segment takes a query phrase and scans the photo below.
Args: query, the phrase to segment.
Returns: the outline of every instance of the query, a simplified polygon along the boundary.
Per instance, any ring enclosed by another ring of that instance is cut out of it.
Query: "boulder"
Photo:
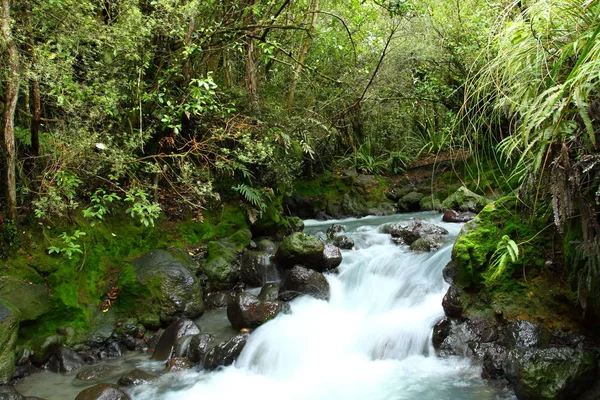
[[[64,373],[68,374],[81,367],[84,365],[84,361],[82,357],[77,353],[71,349],[62,347],[53,354],[48,363],[48,368],[50,371]]]
[[[332,270],[336,268],[341,264],[342,260],[342,256],[341,252],[339,248],[332,244],[328,243],[324,245],[323,256],[323,261],[319,267],[314,269],[318,271],[318,272],[322,272]]]
[[[151,359],[157,361],[166,361],[170,359],[177,341],[181,337],[189,335],[195,335],[200,333],[198,326],[193,321],[186,319],[181,319],[171,324],[163,333],[158,341]]]
[[[241,334],[235,336],[229,340],[220,343],[208,351],[204,360],[204,368],[208,370],[216,370],[218,367],[231,365],[235,361],[242,351],[247,341],[249,334]]]
[[[331,226],[327,228],[326,234],[327,238],[331,240],[335,237],[345,232],[345,227],[339,224],[332,224]]]
[[[229,291],[220,291],[216,292],[212,292],[205,295],[204,300],[205,304],[208,309],[213,309],[222,308],[226,307],[233,302],[233,298]]]
[[[80,371],[75,377],[75,382],[79,381],[83,384],[88,384],[92,382],[105,379],[110,376],[114,374],[117,369],[117,366],[104,364],[97,364],[85,368]]]
[[[512,349],[531,349],[543,347],[544,337],[544,333],[540,326],[529,321],[519,320],[510,324],[507,329],[507,345]]]
[[[399,239],[395,242],[410,245],[423,236],[428,235],[437,235],[439,236],[448,234],[448,232],[445,228],[429,223],[414,218],[409,224],[401,223],[397,223],[387,224],[382,227],[382,232],[390,234],[392,238]]]
[[[33,320],[50,311],[50,297],[45,286],[41,284],[32,284],[19,279],[5,276],[0,276],[0,298],[10,303],[19,310],[21,321],[28,321]]]
[[[278,266],[289,269],[298,264],[305,265],[311,267],[319,267],[323,261],[324,244],[318,238],[299,232],[286,237],[281,243],[276,255]]]
[[[300,295],[309,295],[318,299],[327,300],[329,299],[330,291],[329,283],[322,273],[297,265],[287,272],[282,278],[282,284],[280,288],[279,300],[288,301]]]
[[[227,316],[233,328],[237,330],[244,328],[252,329],[257,327],[272,319],[280,313],[284,308],[283,303],[279,301],[260,301],[257,296],[246,292],[242,292],[236,296],[234,303],[228,306],[227,311]]]
[[[193,336],[190,342],[188,353],[188,359],[193,363],[199,364],[197,363],[203,364],[205,356],[208,350],[208,348],[213,338],[212,334],[202,333]]]
[[[349,250],[353,249],[353,248],[355,244],[353,240],[349,237],[345,235],[337,235],[339,236],[335,236],[332,240],[332,243],[337,247],[341,249]]]
[[[476,194],[462,185],[458,190],[447,198],[442,203],[442,209],[445,210],[468,211],[478,213],[491,201],[486,198]]]
[[[398,201],[397,206],[398,211],[405,212],[420,211],[420,202],[425,196],[422,194],[414,191],[405,195]]]
[[[211,291],[228,290],[234,287],[240,279],[241,270],[240,263],[242,250],[249,245],[252,235],[249,230],[240,230],[235,234],[227,238],[209,242],[207,246],[207,256],[204,261],[203,268],[208,280],[208,286]]]
[[[592,385],[597,378],[597,357],[594,352],[568,348],[548,348],[546,349],[529,349],[525,350],[519,349],[511,350],[507,355],[503,366],[506,377],[510,383],[514,386],[517,397],[524,400],[535,399],[572,399]]]
[[[178,372],[190,369],[194,366],[192,364],[188,359],[184,358],[178,357],[174,357],[168,361],[166,366],[165,368],[165,372]]]
[[[9,383],[13,375],[15,368],[15,350],[19,326],[20,315],[19,310],[15,308],[10,304],[6,303],[2,300],[0,300],[0,349],[2,349],[0,352],[0,385],[7,384]]]
[[[451,325],[451,321],[448,317],[444,317],[439,321],[436,324],[433,329],[432,342],[433,345],[436,350],[439,350],[442,344],[446,338],[450,333]]]
[[[91,387],[84,390],[78,394],[75,400],[130,400],[129,396],[117,386],[113,384],[102,383]]]
[[[157,379],[157,376],[146,372],[139,369],[135,369],[121,376],[117,382],[119,386],[126,386],[124,387],[133,386],[137,386],[143,384],[149,383]]]
[[[46,336],[40,337],[34,340],[32,344],[32,351],[31,360],[33,364],[37,366],[41,366],[47,363],[54,354],[62,347],[64,340],[62,336],[56,335],[48,335]]]
[[[258,296],[258,299],[262,301],[273,301],[277,300],[279,293],[279,285],[275,283],[266,283],[268,284],[263,285],[260,292]]]
[[[425,235],[414,241],[410,246],[410,250],[417,252],[428,252],[435,251],[439,250],[441,246],[444,242],[444,239],[439,235]]]
[[[154,320],[151,316],[158,316],[163,323],[169,323],[180,317],[196,318],[202,315],[204,311],[203,295],[200,283],[187,265],[176,259],[169,252],[162,250],[153,250],[136,259],[132,263],[135,276],[135,281],[121,286],[121,300],[132,302],[132,311],[143,324],[149,328],[156,328]]]
[[[241,279],[243,283],[253,287],[261,286],[268,282],[276,281],[279,278],[276,266],[272,259],[274,252],[264,251],[245,250],[241,259]]]
[[[442,209],[442,205],[440,200],[433,196],[427,196],[422,198],[419,202],[419,207],[421,211],[437,211]]]
[[[448,209],[450,210],[445,210],[443,216],[442,220],[445,222],[456,223],[464,223],[472,220],[476,215],[475,213],[468,211],[462,212],[458,212],[454,210]]]
[[[277,245],[273,242],[272,241],[267,239],[264,239],[258,242],[256,250],[273,254],[275,253],[277,249]]]
[[[461,318],[463,314],[463,309],[462,305],[460,301],[460,292],[459,288],[455,285],[451,285],[449,288],[442,301],[442,305],[444,309],[446,316],[453,318]]]

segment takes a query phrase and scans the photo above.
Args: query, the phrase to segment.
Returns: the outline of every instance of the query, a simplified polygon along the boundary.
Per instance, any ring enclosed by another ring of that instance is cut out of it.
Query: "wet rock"
[[[273,253],[265,251],[259,251],[245,250],[242,256],[241,263],[241,280],[246,284],[253,287],[260,286],[268,282],[274,281],[278,279],[278,274],[275,263],[272,261]]]
[[[533,349],[524,350],[520,349],[511,350],[507,355],[503,366],[506,377],[514,387],[518,399],[568,399],[575,398],[589,387],[596,380],[598,363],[597,356],[593,352],[567,348],[548,348],[543,350]]]
[[[158,315],[163,322],[171,322],[179,317],[196,318],[202,315],[204,311],[204,306],[201,286],[195,275],[191,272],[187,265],[177,259],[169,252],[162,250],[153,250],[136,259],[132,263],[135,274],[135,284],[122,286],[121,296],[131,295],[135,304],[134,311],[142,324],[148,315]]]
[[[480,352],[483,353],[482,360],[482,372],[481,376],[486,379],[499,379],[505,376],[503,366],[506,359],[507,349],[494,343],[488,343],[481,346]]]
[[[211,291],[228,290],[234,287],[240,278],[241,270],[240,262],[241,260],[241,253],[248,245],[252,237],[251,231],[245,230],[240,230],[230,237],[214,241],[209,242],[207,246],[207,257],[204,261],[203,268],[208,280],[208,286]]]
[[[306,265],[308,267],[318,267],[322,264],[323,258],[324,244],[318,239],[307,234],[298,232],[286,237],[282,242],[276,254],[277,265],[283,268],[289,269],[298,264]]]
[[[328,239],[332,239],[340,234],[345,232],[345,228],[342,225],[338,224],[333,224],[326,230],[326,235]]]
[[[353,240],[349,237],[345,235],[337,235],[339,236],[335,236],[332,240],[332,243],[337,247],[341,249],[349,250],[353,249],[353,248],[355,244]]]
[[[451,261],[443,268],[442,273],[444,279],[447,283],[451,284],[455,283],[456,277],[458,272],[456,264],[454,261]]]
[[[444,309],[446,316],[453,318],[461,318],[463,313],[463,309],[462,305],[460,301],[460,291],[456,285],[451,285],[449,288],[442,301],[442,305]]]
[[[120,357],[126,352],[126,348],[124,344],[119,341],[115,340],[111,340],[105,345],[104,349],[105,353],[105,357],[109,357],[113,358],[116,357]]]
[[[205,333],[199,333],[201,334],[194,335],[191,340],[188,352],[188,358],[191,362],[203,364],[205,356],[211,343],[213,339],[213,335]]]
[[[242,351],[248,339],[248,334],[240,334],[227,341],[220,343],[207,352],[204,362],[204,368],[208,370],[214,370],[221,366],[227,366],[233,364]]]
[[[275,301],[278,299],[279,291],[279,285],[275,283],[271,282],[273,283],[268,283],[262,286],[261,290],[258,296],[258,299],[262,301]]]
[[[79,372],[75,377],[76,380],[87,383],[104,379],[112,375],[116,371],[117,367],[115,366],[104,364],[98,364],[87,367]]]
[[[234,302],[227,309],[227,316],[233,328],[237,330],[244,328],[252,329],[257,327],[272,319],[280,313],[283,309],[283,303],[279,301],[260,301],[256,295],[244,292],[237,295]]]
[[[400,223],[387,224],[383,226],[382,231],[384,233],[389,233],[394,239],[400,239],[403,244],[410,245],[420,238],[427,235],[445,235],[449,233],[445,228],[429,223],[416,219],[407,224]]]
[[[464,212],[467,211],[478,213],[491,201],[486,198],[476,194],[462,185],[458,190],[447,198],[442,203],[442,210],[456,210]]]
[[[117,382],[119,386],[123,386],[127,387],[132,386],[136,386],[144,384],[149,383],[157,379],[157,376],[146,372],[139,369],[135,369],[121,376]]]
[[[157,361],[166,361],[171,357],[176,343],[178,339],[184,336],[197,334],[201,332],[197,326],[192,320],[182,319],[173,323],[164,331],[157,344],[151,359]]]
[[[165,370],[167,372],[178,372],[190,369],[193,367],[192,363],[188,360],[184,358],[176,357],[174,357],[168,361]]]
[[[0,386],[0,400],[26,400],[27,398],[18,392],[14,387],[10,386]]]
[[[447,317],[443,317],[433,328],[432,343],[435,349],[439,350],[442,344],[447,337],[450,333],[451,327],[451,320]]]
[[[538,325],[528,321],[519,320],[521,321],[516,321],[510,324],[507,329],[507,344],[512,349],[531,349],[540,347],[542,343],[542,330]]]
[[[405,212],[420,211],[420,201],[424,198],[423,194],[414,191],[405,195],[398,201],[397,206],[398,211]]]
[[[215,292],[207,293],[204,298],[205,305],[209,309],[213,309],[222,308],[226,307],[233,302],[233,298],[228,291],[221,291]]]
[[[166,331],[163,329],[159,329],[159,330],[155,332],[148,337],[146,338],[147,344],[149,349],[152,349],[152,351],[155,349],[160,339],[164,333]]]
[[[330,290],[329,284],[323,274],[313,270],[298,265],[294,267],[282,277],[282,284],[280,288],[279,300],[288,301],[300,295],[309,295],[318,299],[329,300]]]
[[[341,264],[342,260],[342,256],[341,252],[339,248],[332,244],[325,244],[323,252],[323,261],[320,266],[322,268],[315,268],[318,272],[322,272],[331,270],[337,268]]]
[[[117,386],[113,384],[102,383],[91,387],[84,390],[78,394],[75,400],[130,400],[129,396]]]
[[[50,359],[48,363],[48,369],[53,372],[70,373],[84,365],[84,361],[81,356],[71,349],[62,347],[55,352]]]
[[[428,252],[435,251],[439,250],[444,242],[444,239],[439,235],[425,235],[414,241],[410,246],[410,250],[417,252]]]
[[[187,335],[177,339],[174,350],[174,357],[188,357],[191,342],[192,338],[196,335]]]
[[[457,323],[455,320],[451,325],[449,334],[443,341],[440,347],[439,352],[441,356],[459,355],[465,357],[470,357],[474,355],[470,345],[478,340],[477,336],[470,328],[466,322]]]
[[[272,241],[267,239],[262,239],[257,245],[257,250],[260,251],[267,252],[273,254],[275,253],[277,249],[277,245],[273,242]]]
[[[23,280],[5,276],[0,276],[0,299],[10,303],[20,312],[20,321],[26,321],[33,320],[50,311],[50,299],[46,287],[41,284],[32,284]]]
[[[62,336],[56,335],[46,335],[48,336],[41,337],[35,340],[32,345],[32,353],[31,360],[33,364],[37,366],[41,366],[48,362],[54,353],[62,346],[64,339]]]
[[[19,326],[20,312],[10,304],[0,299],[0,381],[0,385],[9,383],[13,375],[15,368],[15,350]]]
[[[464,212],[458,212],[452,209],[444,211],[442,220],[445,222],[456,223],[462,223],[470,221],[475,218],[476,214],[468,211]]]

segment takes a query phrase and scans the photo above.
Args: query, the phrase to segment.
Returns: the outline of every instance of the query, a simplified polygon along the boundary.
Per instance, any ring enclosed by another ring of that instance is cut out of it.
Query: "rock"
[[[64,338],[58,335],[48,335],[35,339],[32,345],[32,353],[31,360],[33,364],[37,366],[41,366],[48,362],[52,356],[63,344]]]
[[[265,251],[259,251],[245,250],[242,256],[241,263],[241,279],[243,283],[253,287],[261,286],[266,283],[278,280],[279,277],[275,263],[272,261],[273,253]]]
[[[174,357],[181,358],[186,357],[188,356],[191,342],[192,338],[196,335],[187,335],[177,339],[174,350]]]
[[[542,341],[542,330],[538,325],[528,321],[519,320],[510,324],[507,329],[507,343],[510,349],[532,349],[541,347]]]
[[[204,261],[203,269],[208,279],[208,286],[212,291],[219,290],[228,290],[234,287],[238,282],[240,278],[241,269],[240,264],[240,256],[242,251],[250,242],[252,235],[249,230],[242,230],[227,238],[209,242],[207,246],[207,257]]]
[[[345,232],[345,228],[342,225],[338,224],[333,224],[327,229],[326,234],[327,238],[331,240],[333,239],[340,234]]]
[[[26,397],[19,393],[14,387],[10,386],[0,386],[0,400],[19,400],[38,399],[37,397],[33,398],[34,397]]]
[[[420,201],[424,198],[423,194],[416,192],[410,192],[404,196],[398,201],[397,206],[398,211],[405,212],[420,211]]]
[[[451,325],[451,320],[447,317],[443,317],[433,328],[432,343],[435,349],[439,350],[441,345],[450,333]]]
[[[116,371],[117,367],[112,365],[102,364],[98,364],[87,367],[79,372],[75,377],[76,380],[84,382],[88,385],[90,381],[96,381],[104,379],[112,375]]]
[[[339,248],[332,244],[325,244],[323,252],[323,263],[319,266],[323,269],[314,269],[320,272],[332,270],[336,268],[341,264],[342,260],[342,256],[341,252]]]
[[[355,244],[353,240],[347,236],[345,235],[337,235],[339,236],[335,236],[332,240],[332,243],[336,246],[341,249],[352,250]]]
[[[136,259],[132,263],[134,270],[136,282],[121,288],[121,298],[133,296],[132,302],[134,303],[133,312],[143,324],[148,315],[158,315],[162,322],[169,323],[180,317],[196,318],[202,315],[204,311],[203,295],[200,283],[187,266],[173,257],[169,252],[162,250],[153,250]]]
[[[462,305],[460,301],[460,292],[459,288],[455,285],[451,285],[449,288],[442,301],[442,305],[444,309],[446,316],[453,318],[461,318],[463,313],[463,309]]]
[[[259,220],[252,224],[252,234],[256,237],[267,237],[279,241],[285,237],[295,232],[301,232],[304,228],[304,224],[303,220],[295,216],[289,217],[281,217],[280,215],[283,210],[269,207]]]
[[[307,234],[298,232],[286,237],[281,243],[276,255],[278,266],[288,269],[292,268],[295,264],[301,264],[310,267],[317,267],[321,266],[323,259],[324,244],[318,239]]]
[[[19,279],[5,276],[0,276],[0,298],[10,303],[20,311],[20,321],[27,321],[34,320],[46,313],[50,311],[50,297],[45,286],[41,284],[32,284]]]
[[[91,387],[84,390],[78,394],[75,400],[130,400],[130,397],[117,386],[113,384],[102,383]]]
[[[237,330],[244,328],[253,329],[276,317],[283,308],[283,304],[278,301],[261,301],[254,295],[246,292],[242,292],[236,296],[234,303],[228,306],[227,311],[227,316],[233,328]]]
[[[442,220],[445,222],[456,223],[462,223],[470,221],[475,218],[476,214],[469,211],[463,212],[458,212],[452,209],[444,211]]]
[[[492,343],[482,347],[483,356],[482,359],[482,378],[489,379],[498,379],[504,377],[504,373],[503,364],[506,359],[507,349],[496,344]]]
[[[503,365],[507,380],[514,386],[516,395],[520,399],[572,399],[587,389],[596,379],[598,361],[594,352],[567,348],[549,348],[545,349],[510,350]]]
[[[279,288],[278,284],[274,283],[268,283],[264,285],[263,285],[260,292],[258,296],[258,299],[262,301],[276,301],[278,297],[279,293]]]
[[[184,358],[176,357],[174,357],[167,362],[167,365],[165,369],[165,372],[178,372],[186,370],[191,369],[193,366],[190,361]]]
[[[142,384],[149,383],[157,379],[157,376],[146,372],[139,369],[135,369],[121,376],[117,382],[119,386],[126,386],[124,387],[133,386],[137,386]]]
[[[267,239],[262,239],[257,245],[257,249],[258,251],[267,252],[273,254],[275,253],[277,249],[277,245],[273,242],[272,241]]]
[[[469,190],[462,185],[458,190],[447,198],[442,203],[442,209],[447,210],[470,211],[470,212],[479,213],[490,201],[488,199]]]
[[[124,344],[119,341],[115,340],[110,340],[104,347],[105,355],[106,353],[105,357],[112,357],[110,358],[120,357],[126,352],[126,348]]]
[[[423,236],[428,235],[445,235],[449,233],[445,228],[429,223],[416,219],[407,224],[399,223],[387,224],[383,226],[382,231],[384,233],[389,233],[393,238],[400,239],[402,243],[410,245]]]
[[[192,320],[182,319],[173,323],[164,331],[157,344],[151,359],[157,361],[166,361],[171,357],[176,343],[178,339],[184,336],[197,334],[201,332],[197,326]]]
[[[228,291],[220,291],[218,292],[212,292],[205,295],[204,301],[207,308],[212,309],[222,308],[226,307],[233,302],[233,298]]]
[[[444,279],[447,283],[451,284],[455,283],[455,279],[457,275],[457,269],[455,261],[451,261],[443,268],[442,273]]]
[[[7,384],[9,383],[15,370],[15,350],[19,327],[20,313],[18,309],[0,299],[0,381],[0,385]]]
[[[318,299],[329,300],[330,290],[329,284],[323,274],[313,270],[298,265],[294,267],[281,278],[283,282],[280,288],[279,300],[288,301],[300,295],[309,295]]]
[[[433,196],[427,196],[425,197],[424,197],[420,200],[419,205],[420,210],[425,211],[437,211],[442,209],[441,201],[436,198]]]
[[[81,356],[71,349],[62,347],[55,352],[50,359],[48,363],[48,368],[50,371],[64,373],[70,373],[84,365],[84,361]]]
[[[191,362],[203,364],[205,356],[208,350],[208,348],[214,336],[204,333],[199,333],[201,334],[194,335],[191,340],[188,352],[188,358]]]
[[[220,343],[211,349],[209,351],[206,355],[204,362],[204,368],[208,370],[214,370],[221,366],[227,366],[233,364],[242,351],[248,339],[248,334],[240,334],[227,341]]]
[[[410,246],[410,250],[418,252],[428,252],[435,251],[439,250],[441,246],[444,242],[444,239],[439,235],[425,235],[414,241]]]

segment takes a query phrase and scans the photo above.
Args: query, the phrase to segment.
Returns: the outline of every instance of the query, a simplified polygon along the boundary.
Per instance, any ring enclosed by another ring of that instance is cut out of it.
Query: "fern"
[[[255,188],[246,184],[240,184],[232,187],[233,190],[241,194],[245,201],[257,209],[259,218],[266,210],[269,202],[272,196],[272,190],[259,188]],[[256,219],[256,215],[252,210],[248,210],[248,214],[251,221]]]
[[[518,246],[508,235],[504,235],[498,244],[496,250],[492,256],[492,261],[489,268],[491,273],[487,279],[489,283],[496,280],[505,272],[509,262],[514,263],[519,259],[519,250]]]

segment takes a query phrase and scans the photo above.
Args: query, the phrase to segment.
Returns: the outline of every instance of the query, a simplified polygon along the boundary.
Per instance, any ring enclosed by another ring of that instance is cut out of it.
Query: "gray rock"
[[[278,301],[260,301],[257,296],[246,292],[242,292],[236,296],[234,303],[228,306],[227,311],[228,318],[233,328],[237,330],[244,328],[253,329],[276,317],[284,308],[282,302]]]
[[[64,373],[70,373],[84,365],[84,361],[81,356],[71,349],[62,347],[55,352],[50,359],[48,363],[48,368],[50,371]]]
[[[315,268],[318,272],[322,272],[331,270],[337,268],[341,264],[342,260],[342,256],[341,252],[339,248],[332,244],[325,244],[323,252],[323,261],[320,266],[322,268]]]
[[[213,338],[212,334],[203,333],[195,335],[191,338],[188,354],[188,358],[191,362],[203,364],[204,363],[204,359]]]
[[[514,349],[531,349],[541,347],[542,341],[542,331],[540,327],[532,322],[520,320],[512,323],[508,326],[507,333],[507,340],[509,348]]]
[[[446,316],[453,318],[461,318],[463,313],[463,309],[462,305],[460,301],[460,292],[459,288],[455,285],[451,285],[449,288],[442,301],[442,305],[444,309]]]
[[[104,379],[112,375],[116,371],[117,367],[115,366],[104,364],[96,364],[98,365],[93,365],[81,370],[75,377],[75,381],[81,381],[81,383],[90,384],[88,383]]]
[[[175,345],[178,339],[184,336],[197,334],[201,332],[197,326],[192,320],[182,319],[173,323],[164,331],[157,344],[151,359],[157,361],[166,361],[171,358]]]
[[[444,242],[444,239],[439,235],[424,235],[415,241],[410,245],[410,250],[418,252],[428,252],[435,251],[439,250],[441,246]]]
[[[404,196],[398,201],[397,206],[398,210],[402,212],[406,212],[419,211],[420,209],[420,201],[424,198],[423,194],[416,192],[410,192]]]
[[[75,400],[130,400],[130,397],[116,385],[103,383],[91,387],[84,390],[78,394]]]
[[[491,201],[488,199],[469,190],[462,185],[458,190],[447,198],[442,203],[442,209],[445,210],[468,211],[478,213]]]
[[[339,236],[335,236],[332,240],[332,243],[336,246],[341,249],[350,250],[354,247],[355,243],[354,243],[353,239],[352,239],[345,235],[337,235]]]
[[[318,299],[329,300],[330,290],[329,284],[323,274],[313,270],[298,265],[294,267],[282,277],[283,282],[280,288],[279,300],[288,301],[300,295],[309,295]]]
[[[165,368],[165,372],[178,372],[190,369],[194,366],[192,364],[188,359],[179,357],[174,357],[168,361],[166,366]]]
[[[429,223],[416,219],[407,224],[401,223],[386,224],[382,228],[382,232],[391,234],[392,238],[401,239],[401,243],[409,245],[425,235],[445,235],[449,233],[445,228]]]
[[[245,250],[242,256],[241,263],[241,280],[246,284],[253,287],[261,286],[266,283],[274,281],[279,278],[276,266],[272,260],[273,256],[273,252],[261,251]]]
[[[139,369],[135,369],[121,376],[117,382],[119,386],[123,386],[127,387],[132,386],[137,386],[142,384],[149,383],[157,379],[157,376],[146,372]]]
[[[468,211],[462,212],[458,212],[454,210],[445,210],[442,219],[444,222],[457,223],[464,223],[472,220],[476,215],[475,213]]]
[[[439,350],[442,344],[447,337],[450,333],[451,325],[451,321],[448,317],[444,317],[438,322],[436,324],[433,329],[432,342],[433,345],[436,350]]]
[[[226,307],[233,302],[233,298],[228,291],[221,291],[215,292],[207,293],[204,298],[205,306],[209,309],[213,309],[222,308]]]
[[[205,357],[204,364],[204,368],[208,370],[216,370],[218,367],[231,365],[235,361],[242,351],[248,339],[248,334],[240,334],[227,341],[220,343],[208,351]]]
[[[258,296],[258,299],[262,301],[274,301],[278,299],[279,291],[279,285],[275,283],[271,282],[266,284],[262,286],[261,290]]]

